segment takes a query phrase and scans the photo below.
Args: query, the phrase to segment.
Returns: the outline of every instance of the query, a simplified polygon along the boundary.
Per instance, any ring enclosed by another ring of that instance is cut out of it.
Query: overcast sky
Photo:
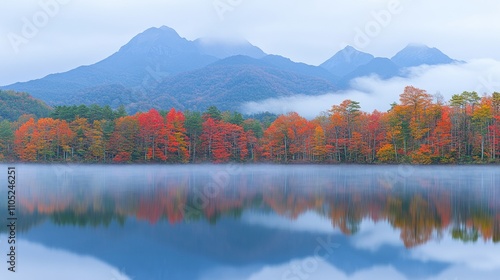
[[[453,58],[464,60],[479,58],[491,58],[500,60],[500,22],[497,17],[500,11],[500,1],[494,0],[467,1],[463,0],[348,0],[145,0],[2,0],[0,5],[0,85],[42,77],[51,73],[67,71],[78,66],[92,64],[114,53],[134,36],[150,27],[166,25],[175,29],[181,36],[191,40],[201,37],[217,37],[233,39],[244,38],[268,53],[286,56],[295,61],[318,65],[348,44],[377,56],[390,57],[410,42],[421,43],[438,48]],[[42,3],[49,3],[49,8],[44,9]]]

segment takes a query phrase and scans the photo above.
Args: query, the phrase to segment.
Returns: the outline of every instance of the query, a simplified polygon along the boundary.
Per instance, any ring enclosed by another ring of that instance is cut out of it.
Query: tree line
[[[454,163],[498,163],[500,154],[500,92],[480,96],[475,92],[465,92],[453,95],[450,101],[445,102],[440,98],[429,94],[423,90],[408,85],[400,96],[399,103],[393,103],[387,112],[374,111],[370,113],[361,111],[359,102],[346,100],[310,121],[293,112],[272,118],[267,115],[264,119],[246,118],[238,112],[222,112],[213,106],[202,112],[172,110],[165,112],[153,109],[133,115],[127,115],[123,107],[113,111],[108,107],[65,106],[56,108],[48,118],[36,118],[24,115],[14,122],[0,121],[0,158],[4,160],[54,162],[62,161],[79,162],[167,162],[171,163],[212,162],[345,163],[404,163],[427,164]]]

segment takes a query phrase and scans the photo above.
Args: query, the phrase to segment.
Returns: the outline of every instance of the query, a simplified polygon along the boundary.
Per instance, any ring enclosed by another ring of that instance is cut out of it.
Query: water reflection
[[[24,240],[20,240],[17,245],[21,254],[22,264],[19,264],[17,271],[13,273],[1,268],[0,273],[1,279],[69,279],[76,280],[103,279],[126,280],[131,279],[116,268],[109,265],[91,256],[81,256],[65,250],[49,248],[43,245]],[[5,240],[3,235],[0,240]]]
[[[454,239],[473,242],[480,239],[498,242],[500,238],[500,191],[494,186],[500,186],[500,176],[495,168],[459,167],[452,170],[447,167],[406,167],[412,169],[402,172],[400,167],[312,167],[308,166],[292,167],[259,166],[255,167],[234,166],[173,167],[152,166],[148,167],[108,167],[98,166],[76,167],[62,176],[53,176],[50,168],[38,166],[23,166],[17,169],[26,174],[20,181],[24,187],[20,190],[19,200],[26,227],[42,218],[50,218],[55,224],[89,226],[108,225],[113,219],[122,225],[129,216],[155,224],[161,220],[167,220],[172,224],[205,219],[214,224],[223,216],[239,218],[241,213],[250,209],[266,213],[273,213],[293,221],[300,215],[311,211],[330,220],[332,232],[337,229],[348,235],[355,234],[364,218],[374,221],[388,221],[393,227],[401,230],[401,239],[408,248],[427,242],[436,235],[451,234]],[[311,221],[311,227],[316,227],[315,223]]]
[[[18,202],[21,213],[20,224],[23,238],[49,247],[60,248],[79,254],[94,256],[119,269],[131,279],[333,279],[453,279],[462,275],[471,275],[494,280],[500,269],[500,192],[500,173],[493,167],[309,166],[243,166],[239,165],[195,166],[57,166],[19,165]]]

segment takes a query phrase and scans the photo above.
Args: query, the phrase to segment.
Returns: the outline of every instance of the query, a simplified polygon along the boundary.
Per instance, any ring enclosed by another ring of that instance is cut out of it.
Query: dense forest
[[[273,118],[244,118],[239,112],[221,112],[215,107],[209,107],[205,112],[179,111],[172,109],[167,112],[160,112],[154,109],[128,116],[122,106],[119,110],[97,106],[58,106],[46,119],[22,114],[16,121],[3,120],[0,124],[0,157],[4,160],[32,162],[166,162],[170,163],[211,162],[220,163],[229,162],[330,163],[404,163],[427,164],[452,163],[498,163],[500,154],[500,93],[480,96],[475,92],[465,92],[455,95],[447,102],[420,89],[408,85],[400,96],[400,102],[391,104],[391,109],[386,112],[375,111],[370,113],[361,111],[359,102],[346,100],[312,120],[308,120],[293,112]]]
[[[33,114],[39,117],[48,117],[52,109],[47,105],[43,102],[39,100],[34,98],[27,93],[21,92],[17,92],[9,90],[4,91],[0,89],[0,121],[4,120],[14,121],[24,114]]]

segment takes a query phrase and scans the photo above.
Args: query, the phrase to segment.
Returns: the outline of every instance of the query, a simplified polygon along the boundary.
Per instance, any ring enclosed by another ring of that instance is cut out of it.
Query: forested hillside
[[[32,97],[27,93],[11,91],[9,90],[6,91],[0,90],[0,120],[5,120],[14,121],[18,119],[21,115],[26,114],[30,114],[36,117],[47,117],[50,113],[52,109],[47,105],[43,102]]]
[[[265,113],[258,118],[245,118],[238,112],[221,112],[214,106],[203,112],[171,110],[167,112],[152,110],[127,116],[123,108],[113,111],[108,107],[88,106],[57,107],[49,118],[30,118],[24,115],[16,122],[3,121],[0,125],[0,153],[3,159],[32,162],[68,161],[73,162],[160,162],[177,163],[200,162],[248,162],[313,163],[413,163],[417,164],[460,163],[491,163],[500,161],[500,93],[480,96],[475,92],[465,92],[455,95],[446,103],[433,97],[424,90],[408,86],[400,96],[400,102],[393,104],[388,112],[363,112],[358,101],[346,100],[312,120],[308,120],[292,112],[273,119]]]

